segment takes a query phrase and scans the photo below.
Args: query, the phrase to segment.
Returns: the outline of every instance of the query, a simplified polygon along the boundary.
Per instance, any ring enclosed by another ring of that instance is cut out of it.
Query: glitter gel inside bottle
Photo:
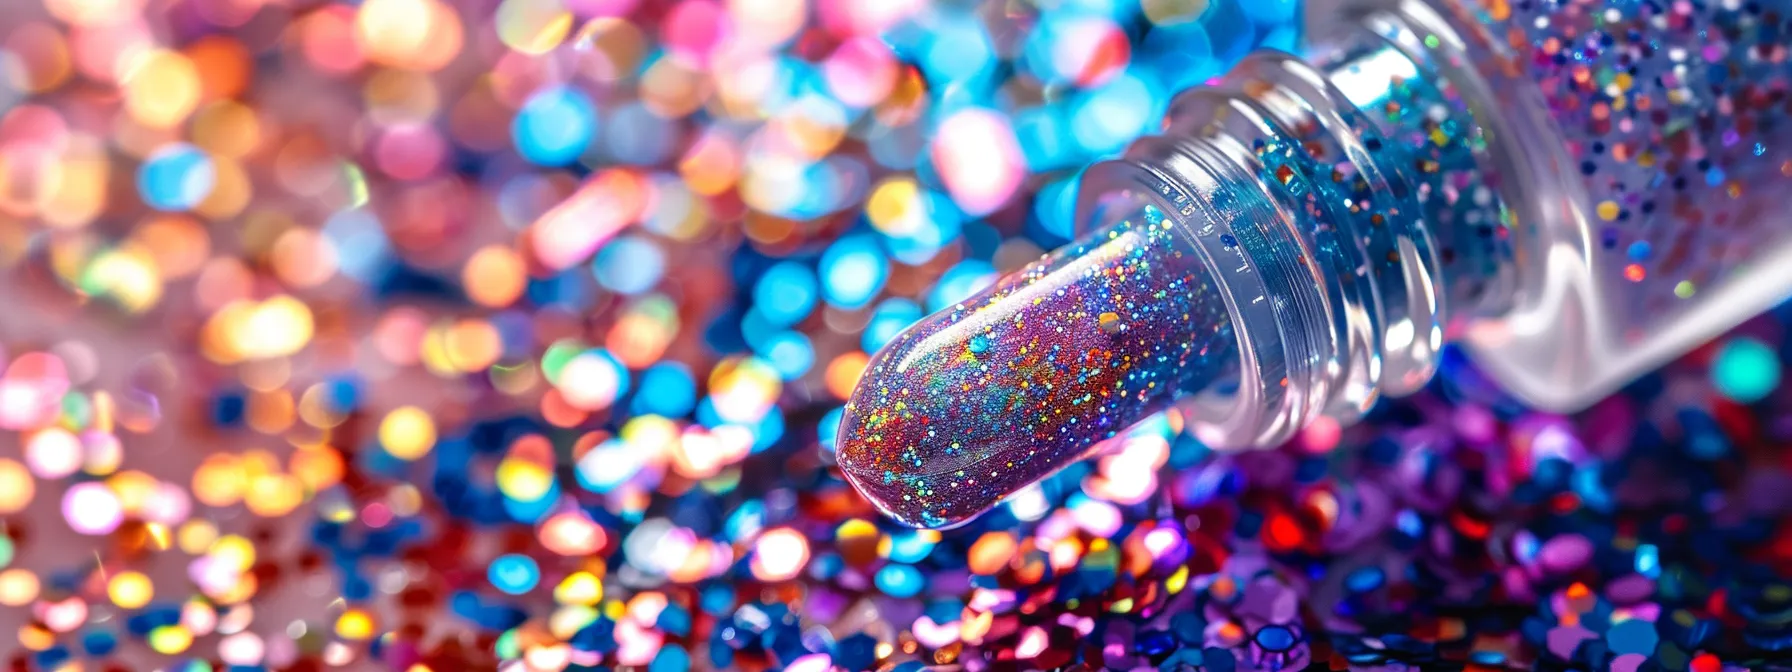
[[[1180,408],[1197,438],[1217,447],[1273,446],[1321,415],[1351,423],[1383,395],[1411,394],[1433,376],[1443,342],[1454,340],[1515,395],[1541,408],[1574,411],[1792,293],[1792,0],[1347,0],[1308,7],[1311,50],[1304,58],[1268,51],[1253,54],[1216,82],[1177,94],[1158,133],[1134,141],[1121,157],[1088,168],[1078,196],[1079,240],[903,333],[873,359],[849,402],[838,445],[841,470],[882,511],[913,526],[960,525],[1021,489],[1095,452],[1129,426],[1163,409]]]

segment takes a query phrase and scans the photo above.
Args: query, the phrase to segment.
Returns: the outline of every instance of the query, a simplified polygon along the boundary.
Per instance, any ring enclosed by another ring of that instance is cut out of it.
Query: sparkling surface
[[[751,670],[1096,669],[1766,669],[1783,647],[1791,553],[1784,446],[1792,437],[1783,371],[1790,314],[1777,310],[1572,418],[1524,410],[1452,354],[1434,385],[1349,427],[1315,425],[1274,451],[1219,456],[1188,436],[1174,407],[1124,430],[1094,459],[1068,464],[962,528],[938,533],[895,524],[853,491],[835,463],[845,400],[875,351],[929,311],[954,305],[1068,240],[1077,169],[1152,127],[1174,91],[1216,77],[1256,45],[1297,46],[1288,2],[995,3],[717,0],[363,0],[12,0],[0,6],[0,443],[0,664],[20,670],[395,670],[728,669]],[[1698,23],[1739,3],[1640,3],[1617,10],[1703,10],[1678,34],[1688,66],[1747,52],[1686,43],[1742,36]],[[1672,242],[1611,244],[1653,282]],[[1511,14],[1571,8],[1595,22],[1601,3],[1510,4]],[[976,146],[986,157],[934,142],[947,119]],[[937,161],[968,160],[997,174],[943,173]],[[1760,134],[1736,125],[1736,149],[1751,157]],[[1703,297],[1709,286],[1679,279],[1674,298]]]

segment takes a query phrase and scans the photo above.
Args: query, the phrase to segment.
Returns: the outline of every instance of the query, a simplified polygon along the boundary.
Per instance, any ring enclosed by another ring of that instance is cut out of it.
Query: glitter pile
[[[927,311],[954,305],[1069,239],[1076,169],[1155,125],[1172,91],[1214,77],[1256,45],[1293,47],[1299,7],[1284,0],[997,2],[706,0],[11,0],[0,3],[0,602],[0,648],[12,669],[793,670],[1194,669],[1523,666],[1719,671],[1774,661],[1792,636],[1792,530],[1785,521],[1792,401],[1779,386],[1792,311],[1768,316],[1573,419],[1526,412],[1455,361],[1424,395],[1378,407],[1361,427],[1315,426],[1278,451],[1215,456],[1160,414],[1119,438],[1115,453],[1068,466],[985,517],[950,532],[912,531],[884,518],[843,480],[832,453],[844,402],[874,352]]]

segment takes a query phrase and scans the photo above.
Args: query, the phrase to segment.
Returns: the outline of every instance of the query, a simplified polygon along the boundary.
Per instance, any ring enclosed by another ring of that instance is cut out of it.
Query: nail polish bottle
[[[1443,343],[1453,341],[1516,396],[1540,408],[1573,411],[1788,296],[1792,279],[1792,0],[1346,0],[1308,7],[1309,51],[1302,57],[1271,51],[1254,53],[1217,81],[1177,94],[1159,130],[1084,173],[1077,203],[1081,237],[974,297],[933,315],[892,341],[873,359],[848,404],[838,444],[841,470],[883,512],[912,525],[951,528],[1082,457],[1152,413],[1177,406],[1198,438],[1217,447],[1277,445],[1320,416],[1351,423],[1382,396],[1415,392],[1433,376]]]

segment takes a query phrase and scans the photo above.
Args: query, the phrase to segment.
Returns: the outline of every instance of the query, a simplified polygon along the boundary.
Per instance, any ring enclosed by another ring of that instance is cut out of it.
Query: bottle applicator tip
[[[898,336],[871,360],[849,400],[840,430],[838,463],[849,481],[887,516],[916,527],[945,528],[961,525],[1028,486],[1093,453],[1124,430],[1182,398],[1225,387],[1238,376],[1237,346],[1224,300],[1180,223],[1154,206],[1140,204],[1073,243],[1008,276],[980,294],[929,317]]]

